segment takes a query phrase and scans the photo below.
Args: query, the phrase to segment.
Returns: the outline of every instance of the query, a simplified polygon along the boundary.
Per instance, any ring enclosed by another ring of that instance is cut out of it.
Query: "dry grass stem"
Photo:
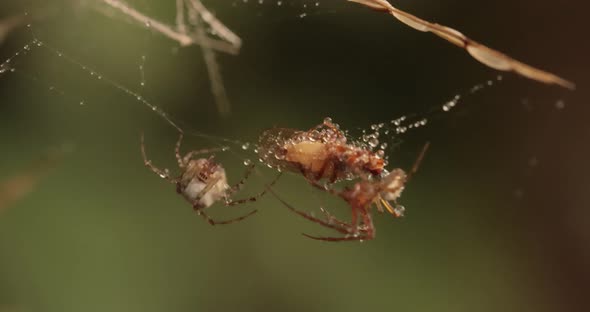
[[[403,23],[417,30],[424,32],[430,32],[466,50],[475,59],[487,66],[500,71],[510,71],[527,78],[548,84],[555,84],[570,89],[575,89],[575,84],[553,74],[533,67],[516,60],[500,52],[472,40],[456,30],[439,24],[426,21],[394,7],[385,0],[347,0],[353,2],[358,3],[379,11],[387,12]]]
[[[202,45],[203,56],[207,69],[212,92],[215,98],[219,113],[223,116],[229,115],[231,111],[231,107],[224,85],[220,69],[214,51],[208,47]],[[241,47],[241,39],[234,34],[216,19],[212,15],[198,0],[187,0],[189,22],[195,27],[197,35],[202,36],[206,36],[205,26],[203,22],[207,22],[212,30],[215,24],[218,30],[214,30],[218,35],[222,33],[226,34],[221,38],[227,37],[231,39],[224,40],[236,40],[237,43],[229,42]],[[204,16],[208,16],[210,22],[207,21]],[[180,29],[183,25],[178,25]]]
[[[183,33],[166,24],[147,16],[124,3],[118,0],[102,0],[102,2],[115,9],[142,25],[145,25],[151,29],[177,42],[182,46],[187,46],[195,44],[202,46],[206,46],[216,51],[231,54],[236,54],[239,52],[239,48],[230,43],[220,40],[213,39],[206,36],[204,37],[197,36],[196,34]]]

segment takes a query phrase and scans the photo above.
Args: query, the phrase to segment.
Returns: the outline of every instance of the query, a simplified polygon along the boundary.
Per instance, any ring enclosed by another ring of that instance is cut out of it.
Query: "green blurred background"
[[[408,214],[402,219],[376,215],[377,239],[362,243],[328,243],[308,240],[299,233],[331,234],[292,213],[270,196],[249,207],[224,208],[221,204],[210,209],[211,216],[236,216],[256,206],[260,213],[236,225],[212,227],[199,219],[172,187],[144,167],[139,150],[139,133],[145,131],[147,152],[157,165],[175,170],[173,150],[177,132],[140,102],[46,49],[52,47],[141,95],[167,112],[187,130],[254,143],[260,132],[273,126],[307,129],[329,115],[345,129],[367,129],[369,125],[409,114],[420,115],[498,74],[474,61],[462,51],[433,36],[414,31],[387,16],[341,1],[284,0],[281,6],[271,1],[203,1],[245,42],[239,56],[217,55],[233,110],[227,118],[218,115],[199,47],[179,48],[176,43],[116,15],[110,18],[93,10],[92,1],[7,1],[0,3],[0,16],[47,13],[31,24],[34,35],[25,27],[13,31],[0,46],[1,60],[7,59],[35,37],[46,44],[12,60],[14,72],[0,75],[0,179],[10,179],[44,156],[49,148],[66,144],[73,147],[28,196],[0,211],[0,311],[566,311],[588,311],[590,272],[590,147],[590,109],[586,92],[589,49],[586,16],[589,5],[580,1],[396,1],[392,4],[425,18],[441,22],[528,63],[547,69],[578,83],[578,90],[572,93],[506,74],[502,83],[466,98],[454,112],[433,114],[428,126],[403,135],[401,145],[388,151],[392,166],[408,169],[426,140],[432,144],[419,172],[401,197]],[[285,175],[276,187],[279,194],[300,209],[317,211],[322,203],[344,218],[350,214],[347,205],[311,189],[299,176]],[[174,1],[139,0],[130,2],[138,10],[173,25]],[[257,157],[232,145],[234,153],[218,154],[233,182],[242,178],[244,160]],[[241,195],[254,194],[273,178],[273,171],[260,165]],[[210,146],[214,143],[194,134],[186,139],[184,151]],[[145,87],[139,87],[142,55],[145,59]]]

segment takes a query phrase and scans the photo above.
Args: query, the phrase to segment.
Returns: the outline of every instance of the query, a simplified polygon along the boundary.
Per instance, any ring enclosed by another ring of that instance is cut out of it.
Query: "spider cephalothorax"
[[[266,193],[266,190],[252,197],[232,201],[231,196],[239,190],[251,172],[254,166],[249,166],[242,180],[232,186],[228,184],[225,170],[222,165],[214,161],[212,155],[208,158],[195,158],[195,156],[202,154],[209,154],[220,149],[206,149],[188,152],[183,158],[180,154],[180,148],[183,136],[182,132],[177,142],[175,150],[175,154],[181,173],[178,178],[171,177],[167,169],[161,170],[153,165],[146,155],[143,134],[141,138],[141,149],[145,165],[156,174],[172,183],[176,185],[176,191],[184,197],[192,206],[195,211],[204,218],[212,225],[233,223],[244,219],[258,211],[254,210],[244,216],[224,221],[216,221],[207,216],[203,211],[206,208],[221,200],[227,206],[231,206],[248,202],[255,201]],[[276,183],[276,178],[271,184]]]

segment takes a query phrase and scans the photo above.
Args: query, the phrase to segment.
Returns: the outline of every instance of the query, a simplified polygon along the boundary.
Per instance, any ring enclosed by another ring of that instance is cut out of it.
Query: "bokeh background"
[[[577,1],[394,1],[400,8],[456,28],[470,36],[526,62],[552,71],[578,83],[578,91],[570,92],[505,74],[502,83],[465,98],[455,111],[428,115],[429,125],[398,138],[404,143],[388,151],[391,166],[409,168],[425,141],[432,144],[418,174],[402,195],[406,218],[376,215],[377,239],[362,243],[328,243],[308,240],[299,233],[324,234],[330,233],[290,212],[270,195],[255,204],[233,208],[212,207],[210,215],[227,218],[258,207],[260,213],[236,225],[211,227],[198,218],[171,186],[144,168],[139,151],[139,133],[145,131],[147,152],[158,166],[174,169],[173,147],[178,133],[156,114],[130,96],[47,49],[51,47],[134,91],[170,114],[186,130],[252,143],[263,130],[275,126],[307,129],[329,116],[353,132],[408,114],[422,114],[498,75],[456,48],[431,35],[417,32],[389,17],[343,1],[281,1],[203,1],[245,41],[239,56],[217,55],[233,110],[229,118],[218,115],[199,47],[179,48],[177,44],[118,15],[108,17],[93,10],[92,1],[1,1],[0,18],[22,14],[39,15],[30,28],[16,28],[0,45],[1,60],[26,51],[10,63],[16,71],[0,74],[0,180],[5,181],[37,173],[43,176],[24,197],[0,208],[0,311],[472,311],[588,311],[590,272],[590,147],[590,104],[586,95],[588,80],[587,2]],[[347,205],[313,190],[297,175],[285,175],[275,188],[279,194],[298,208],[317,211],[322,203],[344,218],[349,214]],[[129,3],[146,14],[174,24],[174,1],[137,0]],[[217,154],[234,182],[244,173],[243,160],[257,157],[233,144],[232,152]],[[244,197],[257,192],[274,177],[275,172],[260,165],[243,192]],[[185,151],[223,142],[192,135],[186,139]],[[48,163],[43,161],[51,151],[64,145],[69,151]],[[34,37],[46,45],[22,51]],[[142,55],[146,85],[140,87]]]

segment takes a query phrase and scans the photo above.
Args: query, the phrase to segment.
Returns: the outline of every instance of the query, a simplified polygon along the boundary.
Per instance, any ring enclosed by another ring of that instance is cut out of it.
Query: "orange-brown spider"
[[[326,215],[327,219],[325,220],[318,218],[297,209],[281,198],[269,188],[273,195],[279,199],[285,206],[294,212],[311,221],[335,230],[346,235],[342,237],[319,237],[310,235],[303,233],[304,236],[312,239],[328,241],[355,241],[372,240],[375,236],[375,229],[372,221],[371,208],[374,203],[378,211],[382,213],[386,210],[395,217],[402,217],[406,208],[397,204],[397,200],[400,196],[406,184],[417,170],[429,145],[427,142],[414,164],[409,174],[407,174],[401,169],[395,169],[379,178],[374,179],[364,176],[357,182],[351,186],[338,191],[312,180],[307,180],[314,186],[339,197],[346,201],[351,206],[351,222],[345,222],[337,219],[322,208],[321,211]],[[390,202],[394,202],[393,206]]]
[[[255,201],[266,193],[266,189],[260,193],[252,197],[232,201],[231,196],[237,192],[248,178],[254,167],[253,165],[248,167],[242,179],[236,184],[230,187],[227,181],[225,170],[222,165],[215,162],[212,155],[208,158],[195,158],[196,155],[207,154],[220,150],[216,148],[212,149],[205,149],[187,152],[183,158],[180,154],[180,149],[183,136],[181,132],[175,147],[175,154],[179,167],[182,171],[179,177],[175,178],[171,177],[167,169],[162,170],[154,166],[146,155],[143,133],[141,136],[141,150],[145,166],[162,178],[176,185],[176,191],[180,194],[190,203],[197,214],[201,216],[211,225],[222,224],[228,224],[240,221],[248,217],[257,212],[256,209],[245,215],[232,219],[221,221],[215,221],[202,211],[220,200],[227,206],[231,206]],[[271,186],[277,181],[278,177],[270,184]]]
[[[345,135],[339,128],[337,124],[332,123],[331,118],[326,118],[323,123],[307,131],[284,128],[274,128],[265,131],[259,138],[258,153],[262,161],[271,167],[303,174],[308,180],[316,182],[325,179],[332,183],[345,179],[352,179],[366,174],[376,176],[383,172],[385,161],[380,155],[369,150],[365,147],[348,143]]]

